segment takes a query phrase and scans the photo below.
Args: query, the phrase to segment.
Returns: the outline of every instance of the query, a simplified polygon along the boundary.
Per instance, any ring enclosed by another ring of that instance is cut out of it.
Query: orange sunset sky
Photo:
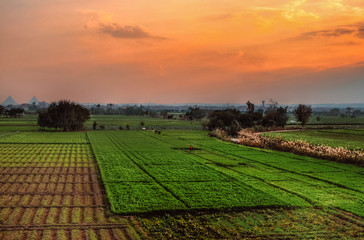
[[[123,103],[245,103],[248,99],[256,103],[273,98],[282,104],[301,103],[345,103],[364,102],[364,0],[256,0],[248,1],[226,0],[97,0],[16,0],[0,2],[0,104],[10,95],[19,103],[26,102],[34,95],[41,101],[52,101],[66,99],[80,102]]]

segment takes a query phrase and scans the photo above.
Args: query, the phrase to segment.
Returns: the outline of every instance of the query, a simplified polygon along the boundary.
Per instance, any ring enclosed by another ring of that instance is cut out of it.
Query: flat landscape
[[[299,131],[289,132],[291,131],[283,132],[273,132],[262,134],[266,136],[281,137],[286,140],[300,140],[308,142],[315,145],[327,145],[333,147],[342,147],[353,150],[364,150],[364,129],[324,129],[322,130],[311,130]]]
[[[72,132],[0,131],[0,226],[2,239],[139,239],[221,238],[300,239],[358,239],[364,237],[364,195],[363,168],[348,164],[344,164],[269,150],[258,149],[226,142],[208,136],[208,132],[200,130],[181,130],[177,127],[187,123],[177,120],[176,129],[162,130],[160,134],[154,131],[127,130]]]

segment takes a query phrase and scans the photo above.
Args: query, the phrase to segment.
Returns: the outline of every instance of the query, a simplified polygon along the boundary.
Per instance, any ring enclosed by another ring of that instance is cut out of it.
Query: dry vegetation
[[[238,137],[232,139],[227,136],[224,132],[220,130],[216,130],[215,135],[222,139],[229,140],[241,144],[248,146],[282,151],[295,153],[296,154],[325,159],[345,163],[352,163],[357,165],[364,166],[364,151],[360,150],[352,150],[346,149],[342,147],[332,147],[324,145],[314,145],[307,142],[301,140],[291,141],[285,140],[280,137],[274,137],[276,138],[262,136],[256,133],[251,132],[244,130],[240,131]]]

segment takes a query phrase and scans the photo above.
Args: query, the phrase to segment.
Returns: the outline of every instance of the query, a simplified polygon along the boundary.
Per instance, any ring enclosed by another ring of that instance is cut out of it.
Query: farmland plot
[[[88,134],[99,165],[102,176],[111,205],[113,211],[119,213],[142,212],[163,210],[216,209],[259,207],[267,206],[271,207],[284,206],[298,207],[309,206],[317,206],[341,209],[364,217],[362,206],[364,205],[363,170],[358,167],[289,154],[246,147],[224,142],[207,137],[205,133],[197,131],[165,131],[160,135],[149,132],[138,132],[132,131],[114,132],[89,132]],[[155,197],[156,191],[159,198],[163,199],[161,205],[150,203],[149,199]],[[123,192],[134,193],[134,200],[126,201]],[[189,145],[194,145],[195,150],[189,151]],[[116,174],[109,173],[112,165]],[[114,157],[111,153],[118,155],[118,159]],[[118,194],[114,194],[117,187]],[[332,177],[336,174],[337,178]]]
[[[20,132],[20,133],[5,135],[7,136],[0,137],[0,143],[41,143],[45,144],[50,143],[77,143],[79,144],[84,143],[88,143],[87,139],[86,138],[86,134],[83,132]]]
[[[263,136],[282,137],[283,139],[293,141],[302,140],[314,145],[327,145],[333,147],[342,147],[353,150],[364,150],[364,129],[343,129],[341,130],[310,130],[290,132],[289,131],[285,132],[272,132],[264,133]]]
[[[147,136],[140,132],[89,132],[88,134],[98,162],[112,210],[118,213],[143,212],[167,210],[179,210],[198,209],[231,208],[273,206],[286,206],[288,202],[247,184],[231,175],[215,169],[200,161],[196,160],[194,155],[179,149],[173,149],[174,145],[156,139],[152,136]],[[110,176],[109,161],[113,167],[127,176],[119,180]],[[123,201],[124,195],[122,191],[115,195],[116,186],[125,192],[132,193],[134,199],[128,199],[131,201]],[[161,205],[150,203],[150,199],[155,198],[155,193],[149,189],[157,189]],[[120,156],[117,162],[107,151],[114,153],[119,152]],[[308,204],[302,199],[296,197],[299,206]],[[130,165],[131,171],[122,171]],[[134,208],[130,206],[138,206],[138,203],[140,207]],[[293,198],[296,196],[286,193]],[[108,155],[110,159],[104,158]],[[109,147],[104,149],[104,145]]]
[[[102,191],[99,184],[97,167],[93,157],[91,147],[87,144],[78,144],[70,142],[86,142],[85,135],[75,134],[52,134],[52,138],[46,138],[51,135],[42,133],[34,134],[27,134],[28,138],[22,138],[24,143],[0,143],[0,239],[109,239],[130,239],[133,235],[137,236],[126,219],[116,220],[112,217],[105,216],[106,207]],[[46,140],[47,144],[32,143]],[[68,142],[68,144],[58,144],[52,142]]]
[[[329,194],[344,194],[347,198],[354,190],[362,199],[360,179],[350,173],[362,174],[361,169],[354,166],[334,163],[279,153],[284,161],[291,159],[315,163],[318,171],[309,168],[309,164],[301,169],[284,170],[282,166],[268,166],[269,163],[278,163],[271,156],[278,153],[257,150],[219,141],[206,137],[206,133],[198,131],[163,131],[160,136],[150,132],[97,132],[89,132],[85,142],[79,143],[78,136],[57,134],[50,138],[40,132],[37,139],[25,139],[21,142],[0,143],[0,239],[136,239],[140,238],[149,239],[232,239],[243,238],[266,239],[305,239],[309,238],[330,239],[347,239],[363,237],[364,226],[362,218],[351,213],[359,210],[354,197],[343,204],[352,210],[333,209]],[[113,211],[123,213],[149,213],[136,216],[118,216],[111,213],[99,183],[100,172]],[[331,189],[310,198],[299,188],[301,182],[307,185],[306,191],[313,191],[312,186],[324,188],[330,183]],[[170,210],[193,210],[186,213],[171,213]],[[339,180],[332,177],[333,171],[340,174]],[[322,208],[321,196],[329,207]],[[195,145],[195,150],[189,152],[189,145]],[[345,187],[349,192],[341,191],[331,192]],[[99,171],[92,154],[96,154]],[[287,188],[282,184],[294,181]],[[152,211],[162,211],[162,214],[151,214]],[[89,137],[92,144],[92,150],[87,142]],[[338,205],[340,198],[336,197],[334,203]],[[315,179],[303,174],[314,174]],[[351,182],[354,176],[356,184]]]

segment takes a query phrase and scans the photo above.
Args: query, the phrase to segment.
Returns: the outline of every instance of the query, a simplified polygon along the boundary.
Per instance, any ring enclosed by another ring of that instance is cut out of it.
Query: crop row
[[[305,199],[314,205],[325,206],[334,206],[354,213],[363,217],[364,212],[361,206],[364,205],[363,199],[364,187],[362,180],[361,168],[315,159],[304,157],[297,157],[292,154],[284,154],[273,152],[257,154],[245,154],[241,151],[237,151],[228,153],[225,149],[219,149],[209,148],[210,151],[220,154],[226,151],[226,156],[233,156],[238,163],[245,163],[241,165],[228,166],[228,168],[243,175],[248,176],[265,181],[271,185],[295,194]],[[354,169],[354,171],[347,171],[350,169]],[[214,162],[213,157],[210,161]]]
[[[212,168],[204,162],[196,161],[195,157],[188,152],[176,148],[172,145],[139,132],[90,132],[88,135],[97,159],[108,197],[113,211],[120,213],[125,213],[185,209],[202,209],[262,206],[281,206],[289,204],[281,198],[276,197],[257,189],[253,185],[248,185],[241,180],[223,172]]]
[[[206,162],[210,162],[209,166],[228,175],[232,176],[236,179],[241,179],[245,184],[250,185],[274,196],[292,203],[300,200],[291,196],[283,197],[284,193],[291,193],[307,201],[312,204],[320,206],[334,206],[349,211],[358,215],[363,216],[364,212],[361,206],[364,205],[364,185],[362,180],[364,173],[363,169],[352,165],[344,164],[286,153],[268,150],[256,149],[226,142],[206,137],[203,139],[194,140],[194,137],[189,138],[188,135],[181,138],[193,143],[197,149],[202,149],[190,153],[195,156],[195,161]],[[169,133],[156,136],[149,133],[144,133],[144,135],[158,139],[158,140],[178,146],[182,144],[180,136]],[[276,196],[277,192],[282,197]]]
[[[6,174],[2,173],[4,174],[0,174],[0,182],[3,183],[9,182],[10,183],[16,183],[14,182],[23,183],[34,183],[32,182],[39,183],[80,183],[84,182],[86,183],[93,182],[97,182],[97,178],[95,174],[20,174]]]
[[[26,175],[33,174],[54,174],[52,175],[61,174],[92,174],[96,174],[96,172],[94,168],[90,167],[72,167],[69,166],[65,167],[15,167],[17,168],[9,167],[1,167],[0,170],[0,175],[7,174],[16,174],[21,175],[28,174]]]
[[[103,225],[97,226],[79,225],[74,227],[69,227],[66,229],[53,228],[55,229],[44,228],[28,229],[20,231],[16,229],[4,229],[0,234],[0,239],[17,239],[22,240],[33,239],[56,240],[70,240],[89,239],[93,240],[102,239],[111,239],[109,240],[118,239],[129,239],[129,235],[127,230],[124,227]]]
[[[1,137],[0,138],[0,143],[88,143],[87,139],[86,138],[86,134],[83,132],[23,132],[15,134],[9,135],[8,135]]]
[[[105,216],[105,208],[98,180],[98,176],[89,145],[83,144],[69,144],[65,145],[59,144],[0,144],[1,149],[0,156],[0,239],[62,239],[130,239],[126,221],[119,221]],[[54,152],[67,152],[67,154],[54,154]],[[54,164],[60,165],[60,167],[49,167]]]
[[[5,193],[9,194],[18,193],[24,194],[25,193],[50,193],[57,194],[62,193],[66,194],[73,193],[77,194],[96,193],[94,194],[100,193],[98,190],[97,183],[47,183],[43,182],[39,183],[35,182],[27,183],[17,183],[19,182],[11,183],[7,182],[1,184],[0,189],[0,193]]]
[[[31,156],[43,154],[52,155],[67,155],[80,157],[80,155],[86,155],[90,156],[92,153],[90,150],[89,146],[82,144],[0,144],[0,154],[10,156],[14,155],[17,156]]]
[[[30,162],[1,162],[1,165],[4,167],[10,167],[14,168],[21,167],[63,167],[92,167],[93,165],[94,164],[84,163],[72,163],[74,162],[66,163],[61,162],[63,161],[55,162],[34,162],[28,161]]]
[[[0,203],[1,209],[6,208],[12,208],[23,207],[27,208],[50,207],[86,207],[103,207],[101,195],[85,195],[60,192],[62,193],[52,195],[46,193],[42,195],[40,194],[15,194],[10,194],[5,193],[0,196]]]

